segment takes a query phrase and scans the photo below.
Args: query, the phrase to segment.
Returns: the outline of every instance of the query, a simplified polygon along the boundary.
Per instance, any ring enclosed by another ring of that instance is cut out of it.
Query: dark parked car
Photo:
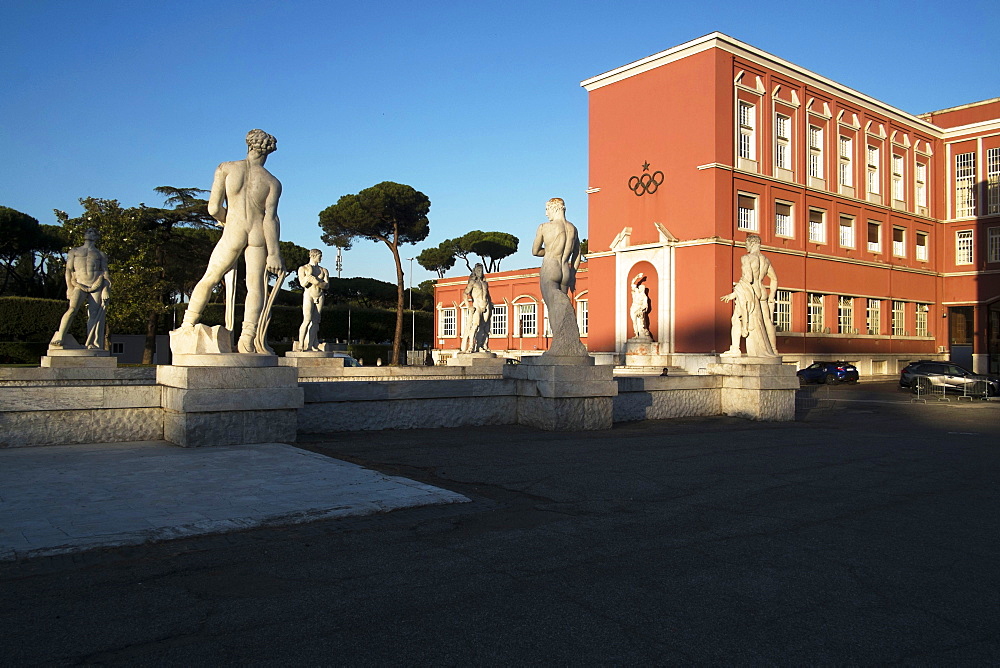
[[[801,383],[818,383],[835,384],[843,382],[857,383],[859,379],[859,373],[856,367],[851,363],[842,361],[824,362],[818,361],[805,368],[798,371],[797,375]]]
[[[950,361],[921,360],[908,364],[900,373],[900,387],[923,391],[953,391],[967,394],[996,396],[1000,394],[1000,378],[974,373]]]

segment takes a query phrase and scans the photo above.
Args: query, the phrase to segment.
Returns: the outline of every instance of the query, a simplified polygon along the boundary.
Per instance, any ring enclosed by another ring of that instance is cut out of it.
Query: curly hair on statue
[[[249,131],[246,137],[247,146],[251,149],[255,149],[267,154],[275,151],[277,146],[277,142],[276,138],[260,129],[254,129]]]

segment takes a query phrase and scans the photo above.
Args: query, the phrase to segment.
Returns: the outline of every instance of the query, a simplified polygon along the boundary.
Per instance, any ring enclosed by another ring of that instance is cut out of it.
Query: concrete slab
[[[0,450],[0,561],[101,547],[144,543],[200,534],[220,533],[260,526],[293,524],[323,519],[384,512],[406,507],[468,502],[462,495],[411,480],[383,474],[282,443],[185,449],[160,440],[119,444],[75,445]]]

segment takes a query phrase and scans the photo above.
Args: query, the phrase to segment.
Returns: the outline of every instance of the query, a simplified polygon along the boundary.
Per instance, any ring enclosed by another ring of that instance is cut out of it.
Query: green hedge
[[[57,330],[61,319],[69,304],[68,300],[56,300],[20,297],[0,297],[0,341],[49,341]],[[86,308],[81,307],[69,331],[79,341],[84,340],[86,329]]]
[[[348,312],[350,309],[350,337],[352,341],[380,343],[392,341],[395,324],[395,310],[371,309],[335,305],[324,308],[321,317],[319,338],[327,342],[346,341],[348,337]],[[276,305],[272,308],[268,339],[272,342],[297,340],[302,318],[301,307]],[[433,334],[433,314],[416,310],[416,338],[418,347],[430,346]],[[224,325],[225,313],[223,304],[207,304],[200,321],[209,325]],[[411,312],[404,312],[403,335],[404,348],[410,348],[411,330]],[[177,322],[181,323],[187,304],[177,306]],[[237,305],[237,319],[241,316],[243,305]],[[382,360],[387,361],[387,355]]]

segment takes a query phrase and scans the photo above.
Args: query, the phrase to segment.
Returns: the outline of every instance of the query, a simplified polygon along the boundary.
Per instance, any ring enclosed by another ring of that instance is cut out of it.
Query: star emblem
[[[649,170],[650,164],[648,161],[643,163],[643,171],[645,172]]]

